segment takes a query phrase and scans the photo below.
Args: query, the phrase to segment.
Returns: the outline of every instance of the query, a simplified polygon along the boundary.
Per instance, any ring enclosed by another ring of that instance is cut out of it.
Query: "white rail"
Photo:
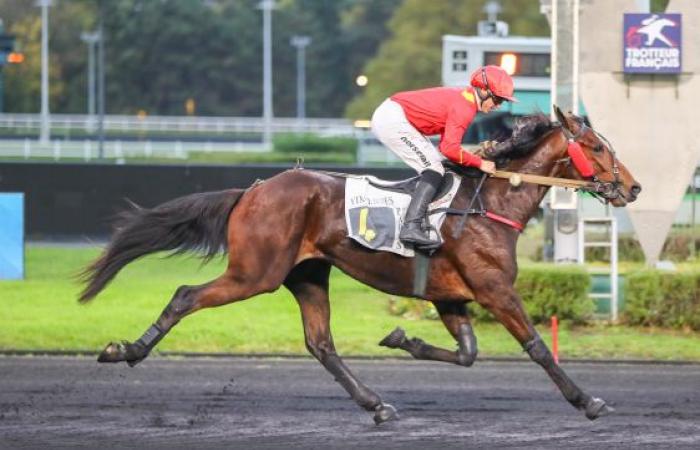
[[[156,131],[206,133],[261,133],[265,130],[263,118],[253,117],[217,117],[195,116],[144,116],[122,115],[105,115],[103,124],[105,131]],[[339,118],[308,118],[304,119],[288,118],[274,118],[272,122],[272,131],[276,133],[286,132],[297,133],[314,133],[328,135],[353,135],[355,129],[351,120]],[[55,130],[76,130],[94,132],[98,125],[98,117],[86,115],[52,114],[49,119],[50,127]],[[42,117],[38,114],[13,114],[1,113],[0,118],[0,128],[33,131],[40,130]]]
[[[592,298],[608,298],[610,302],[611,321],[617,322],[618,318],[618,240],[617,219],[613,216],[598,218],[582,218],[579,222],[579,243],[578,264],[585,264],[585,248],[599,247],[610,248],[610,263],[609,267],[610,285],[610,293],[588,294]],[[598,225],[609,226],[609,240],[603,241],[586,241],[586,225]]]

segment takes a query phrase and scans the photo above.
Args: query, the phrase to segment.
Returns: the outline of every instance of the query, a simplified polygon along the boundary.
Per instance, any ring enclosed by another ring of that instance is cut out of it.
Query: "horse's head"
[[[554,106],[555,113],[562,126],[562,130],[570,142],[567,151],[572,164],[569,177],[578,179],[591,180],[596,187],[593,194],[602,198],[618,207],[625,206],[628,202],[633,202],[641,191],[641,186],[617,157],[610,143],[600,134],[584,123],[583,119],[572,114],[564,114],[558,107]]]

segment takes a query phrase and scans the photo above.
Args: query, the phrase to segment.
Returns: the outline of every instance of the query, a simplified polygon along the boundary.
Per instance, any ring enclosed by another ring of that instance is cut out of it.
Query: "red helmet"
[[[490,94],[512,102],[519,101],[513,97],[514,88],[513,87],[513,80],[503,68],[493,65],[487,65],[479,68],[472,73],[470,81],[471,86],[486,89]]]

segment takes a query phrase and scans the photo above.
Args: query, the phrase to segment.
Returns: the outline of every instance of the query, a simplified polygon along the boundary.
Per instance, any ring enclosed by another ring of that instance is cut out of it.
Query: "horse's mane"
[[[558,122],[553,122],[543,113],[535,114],[519,118],[515,121],[512,136],[501,143],[497,144],[497,153],[492,157],[499,158],[516,159],[526,156],[531,153],[540,141],[551,131],[559,126]]]

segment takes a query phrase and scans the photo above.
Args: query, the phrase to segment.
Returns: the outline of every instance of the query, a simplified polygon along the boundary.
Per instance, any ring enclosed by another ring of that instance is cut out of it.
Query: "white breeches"
[[[444,175],[444,168],[442,164],[445,158],[434,145],[409,122],[400,104],[390,99],[386,99],[375,111],[371,120],[371,127],[373,132],[381,142],[412,168],[419,173],[429,169]]]

